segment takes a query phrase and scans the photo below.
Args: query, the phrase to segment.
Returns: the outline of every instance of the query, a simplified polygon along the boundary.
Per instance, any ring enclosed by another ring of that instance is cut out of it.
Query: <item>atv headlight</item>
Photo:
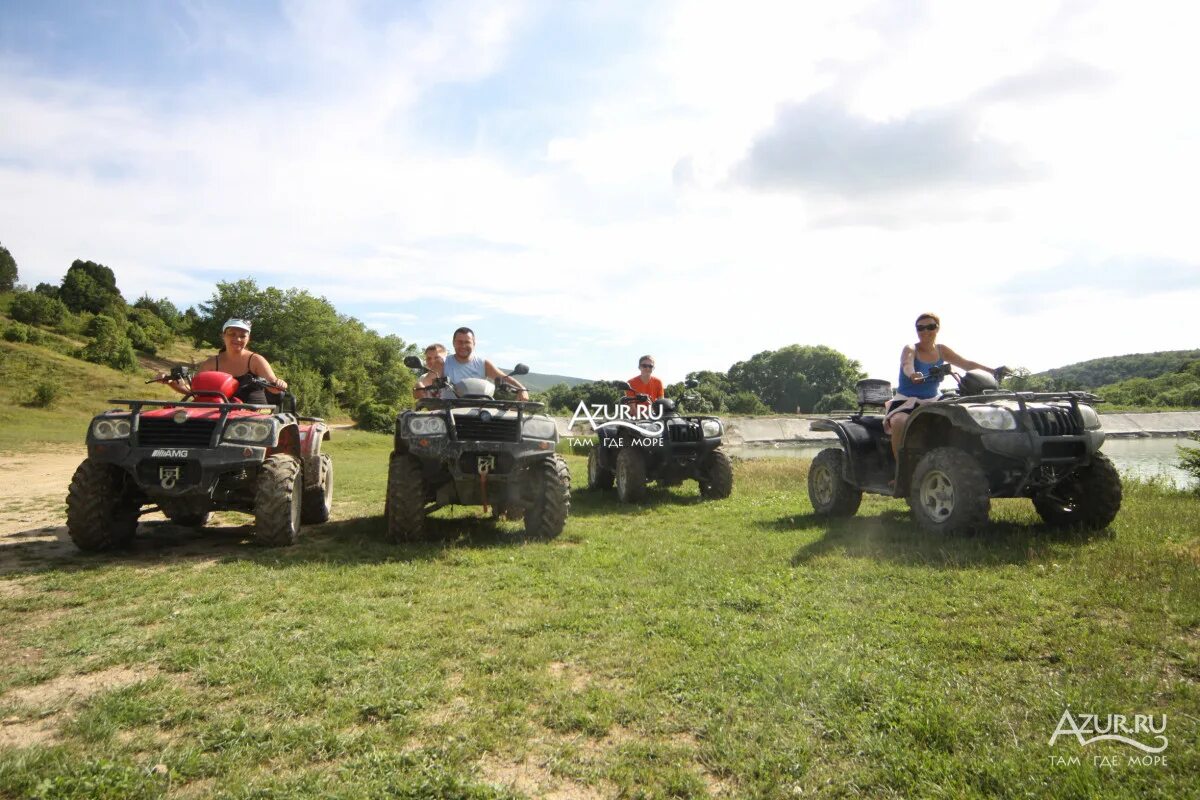
[[[722,432],[722,426],[719,420],[713,419],[705,419],[701,421],[701,428],[704,438],[713,438],[721,436]]]
[[[555,438],[557,430],[553,421],[549,419],[539,418],[531,418],[524,421],[522,429],[522,433],[524,437],[549,440]]]
[[[125,438],[129,438],[131,427],[128,418],[117,418],[115,419],[100,419],[94,422],[92,428],[93,435],[96,439],[107,440]]]
[[[409,417],[407,424],[409,432],[418,436],[443,435],[447,432],[446,421],[441,416],[423,415]]]
[[[1016,428],[1016,419],[1008,409],[995,406],[978,405],[976,406],[968,406],[967,410],[972,419],[980,426],[992,430],[1012,430]]]
[[[221,439],[228,441],[251,442],[260,442],[272,436],[274,426],[262,422],[243,420],[237,420],[227,426]]]
[[[1091,406],[1080,404],[1078,407],[1083,425],[1084,429],[1097,429],[1101,428],[1101,422],[1098,413]]]

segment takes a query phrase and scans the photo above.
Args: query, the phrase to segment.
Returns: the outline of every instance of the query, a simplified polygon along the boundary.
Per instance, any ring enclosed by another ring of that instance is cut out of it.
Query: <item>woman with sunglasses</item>
[[[948,346],[935,343],[941,321],[936,314],[924,313],[916,319],[917,343],[904,346],[901,355],[901,364],[896,393],[885,409],[884,431],[891,435],[891,444],[894,456],[898,458],[898,451],[905,427],[911,414],[919,405],[936,400],[940,392],[940,379],[929,378],[932,368],[947,362],[964,370],[981,369],[992,372],[991,368],[962,357]]]
[[[631,390],[627,391],[627,396],[635,397],[639,394],[647,395],[651,401],[662,399],[664,395],[664,387],[660,380],[652,375],[655,365],[654,359],[648,355],[644,355],[639,360],[639,375],[629,380]]]

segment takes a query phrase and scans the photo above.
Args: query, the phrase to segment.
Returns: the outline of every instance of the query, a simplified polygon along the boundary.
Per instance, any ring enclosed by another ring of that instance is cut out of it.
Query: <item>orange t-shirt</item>
[[[627,381],[633,390],[627,392],[627,396],[632,397],[639,393],[648,395],[651,401],[664,398],[664,390],[662,382],[658,378],[651,376],[648,381],[643,382],[639,373],[639,375]]]

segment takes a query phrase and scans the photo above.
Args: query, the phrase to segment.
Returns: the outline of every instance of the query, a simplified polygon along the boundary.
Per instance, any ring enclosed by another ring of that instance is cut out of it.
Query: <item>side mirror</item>
[[[625,381],[616,380],[611,382],[611,384],[614,388],[625,391],[633,391],[633,390],[629,383]]]
[[[699,384],[697,380],[691,379],[685,380],[684,386],[689,389],[697,388]]]
[[[423,369],[423,364],[420,358],[414,355],[409,355],[404,358],[404,365],[409,368],[414,369]]]
[[[529,369],[528,366],[522,363],[518,363],[509,374],[512,375],[524,375],[529,373]]]

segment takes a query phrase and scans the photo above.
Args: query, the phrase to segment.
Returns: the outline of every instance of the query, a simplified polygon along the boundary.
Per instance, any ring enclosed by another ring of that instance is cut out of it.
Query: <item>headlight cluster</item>
[[[415,435],[421,436],[438,435],[444,435],[447,429],[445,420],[441,416],[423,415],[417,415],[409,418],[407,424],[409,432]]]
[[[713,438],[722,435],[722,426],[719,420],[713,419],[706,419],[701,421],[701,428],[704,438]]]
[[[128,438],[131,430],[130,421],[126,418],[118,418],[114,419],[101,419],[97,420],[93,423],[92,430],[93,435],[96,439],[105,440]]]
[[[992,430],[1016,430],[1016,419],[1008,409],[994,406],[978,405],[976,406],[968,406],[967,410],[972,419],[981,427]]]
[[[557,431],[554,423],[552,420],[540,418],[532,418],[524,421],[522,431],[523,436],[538,439],[554,439]]]
[[[1082,404],[1078,406],[1084,429],[1100,429],[1101,423],[1098,413],[1090,406]]]
[[[227,441],[252,442],[260,442],[272,436],[273,426],[267,423],[243,420],[238,420],[227,426],[222,438]]]

